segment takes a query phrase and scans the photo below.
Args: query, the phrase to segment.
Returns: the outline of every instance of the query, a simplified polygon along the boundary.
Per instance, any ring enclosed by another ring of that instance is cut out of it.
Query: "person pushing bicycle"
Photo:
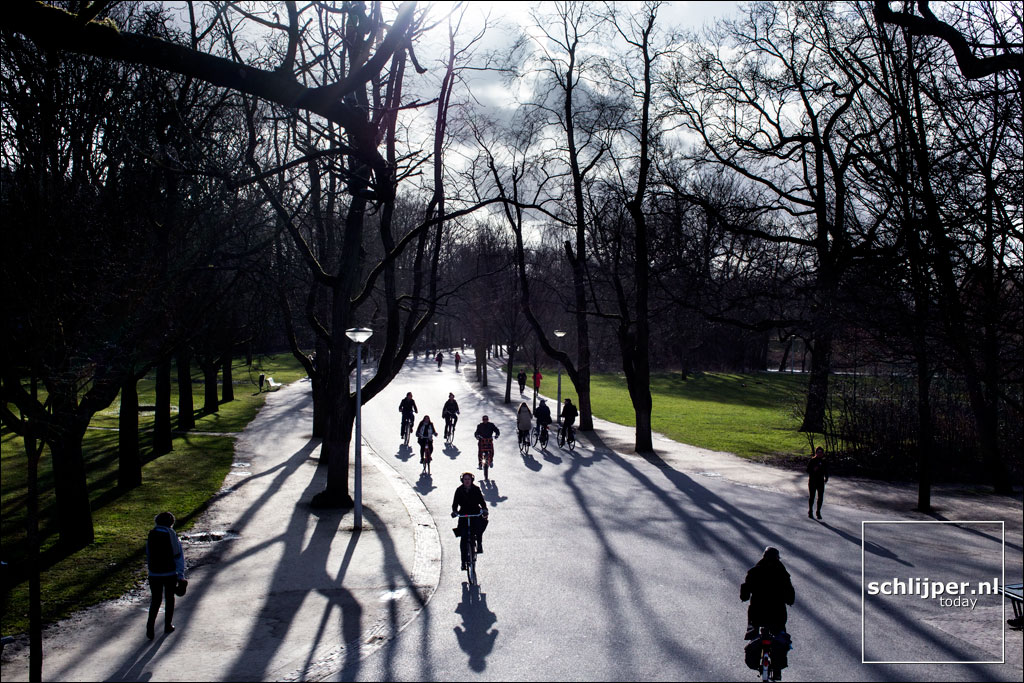
[[[478,469],[482,469],[486,458],[489,467],[493,467],[494,446],[493,441],[500,435],[500,431],[497,426],[489,422],[488,416],[484,415],[474,434],[478,441]]]
[[[473,473],[467,471],[461,474],[462,485],[456,488],[452,504],[452,518],[459,517],[457,532],[461,539],[460,543],[463,571],[470,559],[470,527],[476,546],[476,554],[483,554],[482,537],[488,523],[488,508],[480,488],[473,483],[475,478]],[[465,515],[479,515],[483,516],[471,522]]]

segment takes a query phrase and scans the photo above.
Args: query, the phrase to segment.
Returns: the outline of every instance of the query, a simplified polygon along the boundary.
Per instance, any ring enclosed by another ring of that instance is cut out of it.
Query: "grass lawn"
[[[176,530],[188,530],[213,494],[219,490],[233,460],[234,441],[232,437],[205,435],[201,432],[237,432],[250,422],[264,402],[265,394],[258,394],[244,363],[234,366],[235,401],[221,404],[217,413],[198,415],[196,428],[186,436],[175,436],[172,453],[154,458],[151,449],[152,410],[140,412],[140,453],[144,463],[142,485],[124,493],[117,488],[118,439],[116,430],[119,401],[96,415],[89,430],[83,442],[95,533],[95,543],[72,554],[62,553],[57,544],[51,460],[45,450],[39,466],[40,494],[42,585],[42,610],[44,622],[51,622],[106,599],[122,595],[144,577],[144,543],[156,512],[171,510],[177,518]],[[6,598],[0,627],[5,635],[28,631],[28,586],[22,565],[26,550],[25,509],[27,466],[22,440],[5,428],[0,436],[0,458],[3,559],[10,563],[4,581],[17,581]],[[306,375],[290,354],[263,359],[264,371],[278,382],[289,383]],[[152,375],[139,382],[139,405],[152,405],[155,401],[155,385]],[[202,407],[202,382],[193,384],[197,409]],[[176,402],[177,386],[172,387],[172,402]]]
[[[764,372],[751,374],[699,373],[684,381],[675,373],[654,373],[651,380],[653,429],[676,441],[718,451],[726,451],[748,458],[761,460],[784,456],[806,454],[809,448],[806,436],[798,431],[800,424],[795,408],[802,405],[807,383],[806,375]],[[627,426],[635,426],[635,416],[623,373],[594,374],[591,379],[592,407],[596,417]],[[542,368],[542,393],[554,397],[557,392],[557,368]],[[562,373],[562,400],[569,396],[578,407],[578,396],[567,375]],[[528,386],[532,386],[532,370],[527,367]],[[517,386],[513,385],[513,399],[517,398]]]

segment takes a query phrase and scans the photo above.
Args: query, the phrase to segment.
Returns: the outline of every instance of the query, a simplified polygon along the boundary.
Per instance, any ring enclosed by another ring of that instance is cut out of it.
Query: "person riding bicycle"
[[[548,426],[552,423],[552,418],[550,409],[547,405],[545,399],[540,399],[540,402],[536,409],[534,417],[539,428],[546,431]],[[546,441],[546,435],[542,435],[542,439]]]
[[[435,359],[437,363],[438,369],[440,370],[442,365],[443,359],[443,354],[439,351],[436,356]]]
[[[748,625],[745,637],[748,641],[757,638],[759,628],[765,626],[776,638],[777,647],[772,647],[772,666],[775,680],[781,680],[781,670],[787,666],[788,637],[785,633],[787,618],[787,605],[793,605],[795,600],[795,592],[788,572],[781,561],[778,549],[770,546],[764,550],[762,558],[747,572],[745,580],[740,588],[741,601],[751,600],[748,610]],[[784,641],[784,645],[779,640]]]
[[[561,411],[562,429],[566,435],[567,439],[571,432],[572,426],[578,415],[578,410],[573,404],[569,398],[566,398]]]
[[[487,504],[480,489],[474,483],[475,476],[467,470],[460,477],[462,484],[456,489],[452,504],[452,517],[459,517],[458,521],[457,533],[461,538],[462,571],[466,569],[469,561],[469,530],[471,527],[476,545],[477,554],[483,554],[482,541],[482,536],[488,524],[488,511]],[[473,518],[472,523],[465,517],[458,515],[476,515],[483,514],[478,518]]]
[[[445,403],[442,410],[442,416],[446,426],[446,434],[449,427],[454,427],[455,423],[457,422],[460,411],[456,400],[453,393],[449,393],[448,399]]]
[[[484,463],[484,458],[487,457],[489,466],[493,466],[493,456],[494,452],[493,441],[500,435],[500,431],[497,426],[489,422],[488,416],[484,415],[481,422],[476,429],[474,435],[478,442],[478,468],[482,468]]]
[[[420,463],[429,463],[433,449],[433,439],[437,434],[436,429],[431,421],[429,416],[424,416],[416,430],[416,435],[420,448]]]
[[[529,444],[529,434],[532,424],[532,414],[527,404],[522,402],[517,412],[517,423],[518,435],[520,443],[526,443],[527,447]]]
[[[405,398],[400,402],[399,409],[402,415],[402,420],[403,430],[401,434],[404,438],[404,427],[407,423],[411,426],[414,421],[413,413],[419,413],[413,397],[412,392],[408,392]]]

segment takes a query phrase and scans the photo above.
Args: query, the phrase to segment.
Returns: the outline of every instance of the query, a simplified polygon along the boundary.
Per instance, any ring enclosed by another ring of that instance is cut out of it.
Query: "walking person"
[[[461,357],[458,351],[456,351],[454,355],[455,370],[458,374],[459,371],[459,367],[461,362]]]
[[[818,521],[822,519],[821,511],[825,486],[829,479],[828,464],[823,447],[818,446],[807,466],[807,470],[809,474],[808,487],[809,491],[808,506],[808,517],[813,518],[812,511],[817,496],[816,512]]]
[[[533,375],[533,385],[536,393],[538,393],[541,385],[542,377],[543,377],[539,369],[536,369]]]
[[[165,603],[164,633],[168,634],[174,632],[173,617],[176,590],[181,582],[183,589],[186,584],[185,577],[185,565],[183,551],[179,540],[173,529],[175,518],[172,513],[166,511],[158,514],[154,519],[155,527],[147,534],[146,551],[151,598],[146,633],[148,639],[152,640],[155,636],[155,625],[161,601]]]
[[[517,380],[519,385],[520,395],[524,394],[525,390],[526,380],[527,382],[527,376],[524,369],[521,369],[517,376]]]

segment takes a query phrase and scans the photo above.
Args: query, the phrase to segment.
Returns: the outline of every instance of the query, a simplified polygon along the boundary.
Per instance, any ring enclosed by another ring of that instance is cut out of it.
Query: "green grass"
[[[793,411],[806,391],[806,376],[774,373],[739,374],[717,373],[700,373],[683,382],[678,374],[656,373],[651,378],[653,430],[679,442],[759,460],[802,454],[807,450],[807,437],[799,432],[800,420]],[[591,377],[592,409],[596,417],[627,426],[635,426],[635,415],[623,373],[601,373]],[[557,391],[557,369],[543,369],[542,393],[553,397]],[[578,407],[578,394],[563,371],[562,400],[569,396]]]
[[[95,603],[124,594],[144,576],[144,540],[156,512],[169,509],[176,515],[178,532],[188,530],[213,494],[219,490],[233,460],[234,438],[204,435],[200,432],[238,432],[251,421],[266,398],[248,380],[248,369],[242,364],[234,366],[235,401],[220,405],[217,413],[198,416],[196,430],[174,439],[173,452],[154,458],[150,447],[153,412],[140,412],[140,453],[144,463],[142,485],[126,493],[117,489],[117,431],[89,429],[83,443],[96,540],[91,545],[68,556],[58,548],[51,460],[45,450],[39,466],[40,494],[42,585],[42,610],[44,622],[51,622]],[[28,591],[22,566],[26,551],[25,510],[27,466],[22,439],[5,428],[0,436],[0,476],[0,504],[4,559],[12,565],[7,568],[11,579],[18,580],[7,598],[0,627],[5,635],[27,631]],[[305,373],[291,354],[262,359],[266,372],[283,384],[303,377]],[[118,401],[95,417],[91,426],[117,427]],[[139,382],[139,399],[142,406],[155,403],[154,381],[151,376]],[[193,384],[196,406],[201,409],[202,384]],[[172,387],[172,402],[176,402],[177,386]]]

